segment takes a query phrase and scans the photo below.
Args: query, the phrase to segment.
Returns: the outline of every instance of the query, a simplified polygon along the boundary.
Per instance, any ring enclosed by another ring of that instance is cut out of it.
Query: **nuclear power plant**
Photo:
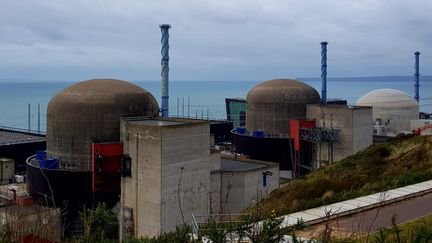
[[[410,124],[410,120],[417,120],[419,117],[419,103],[413,98],[401,91],[393,89],[378,89],[380,90],[375,90],[368,93],[359,98],[356,104],[359,106],[368,106],[373,108],[373,120],[375,121],[374,130],[374,134],[380,135],[397,134],[402,131],[411,131]]]
[[[31,142],[46,138],[46,149],[36,146],[26,148],[30,153],[26,161],[26,188],[21,188],[32,203],[60,210],[59,227],[66,236],[80,233],[79,211],[83,208],[94,208],[100,203],[104,203],[118,212],[120,240],[129,237],[150,237],[173,230],[179,225],[192,223],[216,215],[235,214],[265,198],[281,184],[352,155],[372,144],[403,133],[417,132],[422,133],[430,120],[419,119],[419,52],[415,53],[416,66],[414,98],[396,89],[381,89],[372,91],[359,98],[356,104],[350,105],[345,99],[331,99],[327,97],[327,42],[321,42],[321,94],[308,84],[294,79],[282,78],[265,81],[252,88],[245,98],[226,98],[227,121],[173,117],[169,115],[169,25],[160,25],[162,36],[161,67],[162,92],[161,107],[150,92],[130,82],[113,79],[95,79],[78,82],[60,91],[50,99],[47,110],[47,130],[45,138],[42,134],[26,134]],[[13,160],[2,159],[3,163],[13,164]],[[11,177],[13,171],[1,169]]]

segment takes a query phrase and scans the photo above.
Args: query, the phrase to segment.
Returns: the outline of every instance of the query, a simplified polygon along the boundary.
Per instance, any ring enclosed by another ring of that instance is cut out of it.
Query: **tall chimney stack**
[[[328,42],[324,42],[326,41],[320,43],[321,45],[321,74],[322,84],[321,99],[321,103],[322,105],[326,105],[327,101],[327,46]]]
[[[162,69],[161,73],[162,87],[162,117],[167,118],[169,113],[169,107],[168,109],[169,103],[169,41],[169,29],[171,26],[167,24],[163,24],[159,26],[161,29],[161,35],[162,33],[161,42],[162,46],[161,53],[162,58],[161,61],[161,65]]]
[[[418,51],[414,53],[415,55],[415,72],[414,76],[415,82],[415,99],[419,104],[419,98],[420,100],[419,93],[419,86],[420,88],[419,79],[420,75],[419,70],[419,58],[420,52]]]

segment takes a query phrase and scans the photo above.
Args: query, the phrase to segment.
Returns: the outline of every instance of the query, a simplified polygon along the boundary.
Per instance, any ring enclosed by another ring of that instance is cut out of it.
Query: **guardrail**
[[[213,221],[220,223],[235,222],[241,222],[241,217],[247,215],[251,215],[249,214],[218,214],[200,215],[196,215],[192,214],[192,220],[191,224],[192,234],[197,235],[198,235],[200,226]]]
[[[38,131],[26,129],[13,127],[4,126],[0,126],[0,130],[4,130],[13,132],[17,132],[22,133],[34,135],[45,136],[46,134],[46,132],[42,131]]]
[[[199,231],[199,227],[195,217],[193,213],[192,216],[192,224],[191,226],[192,230],[192,234],[194,235],[198,235]]]

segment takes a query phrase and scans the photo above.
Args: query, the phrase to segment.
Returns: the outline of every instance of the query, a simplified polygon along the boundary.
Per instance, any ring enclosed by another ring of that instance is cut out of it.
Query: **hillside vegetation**
[[[267,217],[274,209],[277,215],[282,215],[340,201],[383,191],[432,179],[432,136],[415,136],[407,135],[394,138],[385,143],[373,145],[354,155],[313,172],[303,178],[293,180],[286,185],[272,192],[269,198],[261,201],[254,207],[245,210],[246,212],[258,214],[262,217]]]

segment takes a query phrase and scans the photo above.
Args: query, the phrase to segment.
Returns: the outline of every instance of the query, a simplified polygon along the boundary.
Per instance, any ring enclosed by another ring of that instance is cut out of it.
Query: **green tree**
[[[85,209],[81,214],[81,218],[83,222],[84,228],[84,232],[83,237],[79,240],[82,242],[108,242],[111,240],[118,238],[118,223],[116,215],[111,211],[107,207],[105,204],[99,204],[95,210]]]

